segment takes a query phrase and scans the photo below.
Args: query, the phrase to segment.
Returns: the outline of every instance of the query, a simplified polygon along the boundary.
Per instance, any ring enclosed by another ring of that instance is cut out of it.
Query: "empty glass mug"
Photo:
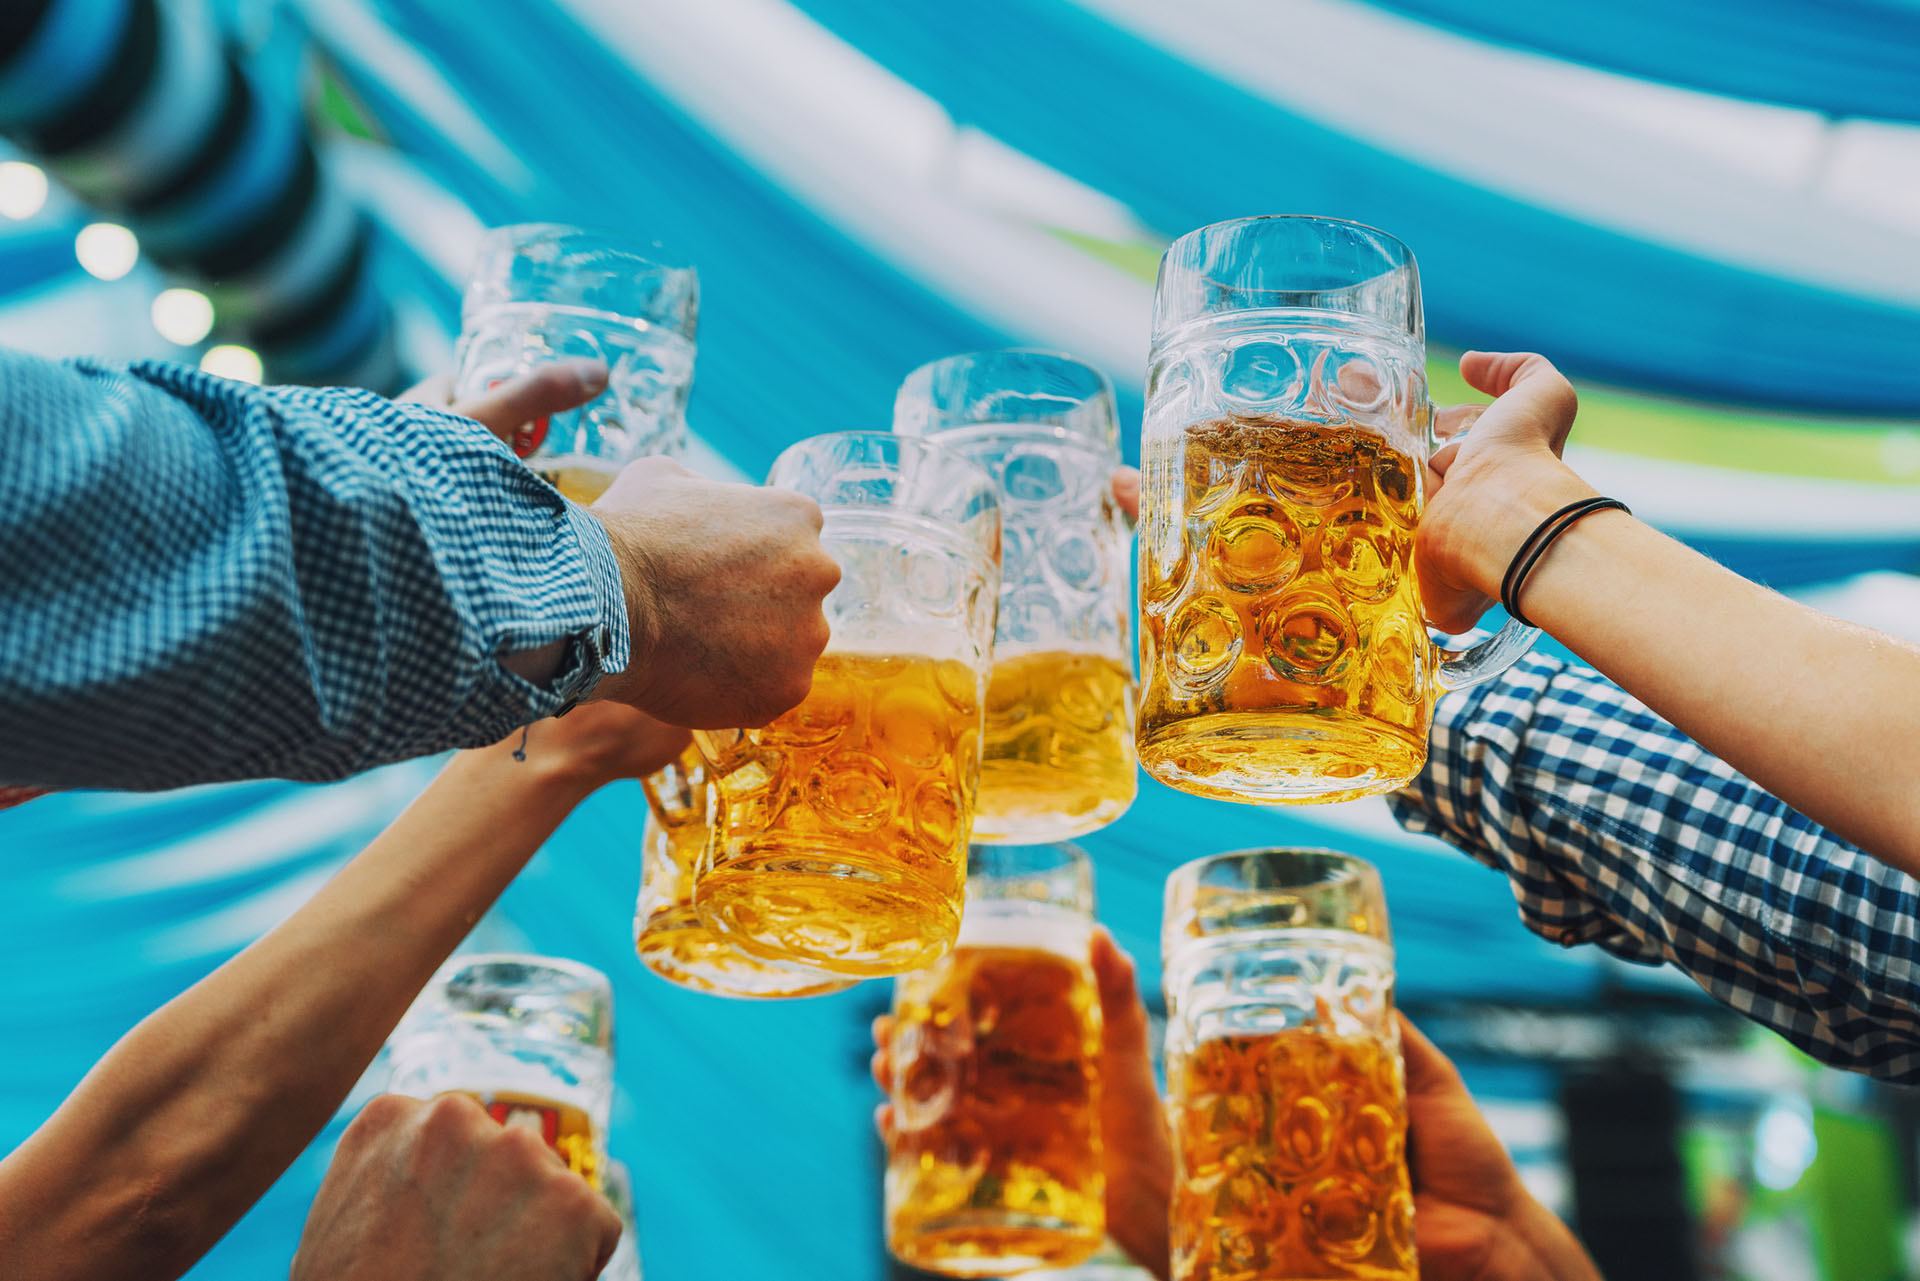
[[[1104,1176],[1099,1118],[1100,1007],[1089,957],[1093,923],[1093,876],[1088,855],[1071,845],[974,847],[970,853],[966,908],[956,949],[926,968],[896,979],[889,1096],[894,1111],[886,1180],[887,1234],[891,1253],[914,1267],[955,1276],[1001,1276],[1030,1268],[1066,1266],[1092,1256],[1105,1234]]]
[[[511,442],[516,453],[571,500],[588,504],[601,495],[624,464],[644,455],[681,456],[685,446],[685,411],[693,375],[698,306],[698,277],[691,267],[665,265],[657,246],[639,246],[602,233],[554,224],[523,224],[493,229],[483,240],[462,304],[462,331],[456,351],[455,397],[465,400],[538,365],[557,359],[591,357],[604,361],[610,373],[606,390],[585,405],[529,423]]]
[[[1143,432],[1140,573],[1142,695],[1137,744],[1143,766],[1160,781],[1199,795],[1261,803],[1338,801],[1398,788],[1424,766],[1434,697],[1504,671],[1538,634],[1514,624],[1463,653],[1442,651],[1426,633],[1413,553],[1428,456],[1434,450],[1417,267],[1408,248],[1387,234],[1353,223],[1306,217],[1263,217],[1216,224],[1182,236],[1165,252],[1158,280]]]
[[[1394,965],[1384,897],[1376,869],[1360,859],[1330,851],[1274,849],[1220,854],[1183,865],[1167,881],[1163,925],[1164,990],[1167,1002],[1166,1077],[1175,1161],[1170,1237],[1173,1281],[1265,1281],[1365,1277],[1381,1281],[1417,1281],[1412,1201],[1405,1151],[1407,1124],[1403,1067],[1392,999]]]
[[[589,966],[555,957],[500,953],[458,955],[446,963],[416,1001],[390,1040],[391,1091],[424,1099],[450,1092],[468,1093],[502,1124],[530,1128],[596,1188],[601,1184],[612,1098],[612,989],[605,975]]]
[[[1127,543],[1111,490],[1111,477],[1121,458],[1112,384],[1104,374],[1068,356],[1009,348],[954,356],[919,367],[896,393],[894,431],[930,438],[973,459],[992,473],[999,487],[1003,533],[1000,600],[973,840],[977,843],[1056,841],[1100,829],[1124,814],[1136,794]]]
[[[744,952],[855,977],[893,975],[920,967],[949,949],[958,931],[979,766],[982,705],[990,665],[999,574],[999,507],[992,478],[975,463],[934,443],[880,432],[841,432],[803,440],[777,457],[767,481],[815,498],[823,510],[822,542],[843,573],[824,606],[832,634],[804,702],[762,729],[695,733],[712,784],[710,860],[694,885],[699,919]]]
[[[759,959],[742,952],[702,923],[693,906],[694,883],[706,854],[710,787],[697,749],[689,748],[679,761],[642,780],[651,809],[643,836],[643,865],[634,925],[636,951],[641,962],[657,975],[680,986],[717,995],[766,998],[807,996],[842,990],[857,981],[796,964]]]

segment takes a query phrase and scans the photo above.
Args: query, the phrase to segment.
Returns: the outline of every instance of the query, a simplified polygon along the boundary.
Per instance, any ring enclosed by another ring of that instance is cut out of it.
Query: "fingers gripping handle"
[[[1460,690],[1482,683],[1507,670],[1532,647],[1541,634],[1540,629],[1509,619],[1497,634],[1463,649],[1450,649],[1443,645],[1436,645],[1435,682],[1442,691]],[[1424,410],[1425,431],[1430,455],[1442,445],[1463,441],[1471,429],[1471,422],[1462,425],[1443,441],[1437,434],[1438,413],[1435,406],[1429,401]]]

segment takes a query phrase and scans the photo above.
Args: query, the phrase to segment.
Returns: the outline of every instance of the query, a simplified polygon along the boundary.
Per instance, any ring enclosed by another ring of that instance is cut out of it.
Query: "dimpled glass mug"
[[[707,927],[752,956],[855,977],[889,976],[918,968],[948,951],[958,933],[979,768],[982,708],[991,658],[999,574],[1000,508],[992,478],[975,463],[934,443],[881,432],[838,432],[801,441],[776,458],[767,482],[815,498],[823,512],[822,542],[843,573],[824,605],[831,635],[804,702],[763,728],[694,734],[709,775],[710,842],[694,888],[694,908]]]
[[[1394,959],[1380,878],[1370,863],[1333,851],[1274,849],[1219,854],[1182,865],[1167,880],[1163,921],[1163,983],[1167,1004],[1166,1083],[1176,1165],[1169,1221],[1173,1281],[1304,1281],[1309,1278],[1417,1281],[1404,1076],[1393,1003]]]
[[[651,972],[681,987],[723,996],[762,998],[802,997],[841,991],[857,982],[793,963],[763,960],[742,952],[701,921],[693,905],[694,886],[707,851],[710,784],[705,763],[692,747],[677,762],[641,780],[650,805],[642,842],[643,865],[634,923],[637,957]]]
[[[1143,432],[1140,568],[1142,698],[1137,739],[1142,764],[1156,779],[1198,795],[1260,803],[1336,802],[1401,787],[1422,769],[1436,695],[1487,679],[1511,665],[1539,634],[1516,624],[1464,652],[1443,651],[1426,633],[1413,551],[1433,437],[1417,266],[1404,244],[1361,224],[1306,217],[1262,217],[1215,224],[1184,235],[1166,251],[1158,280]]]
[[[484,238],[463,300],[455,379],[457,398],[467,399],[540,364],[559,359],[589,357],[604,361],[610,374],[607,389],[584,405],[536,420],[522,428],[510,443],[517,454],[569,499],[586,504],[599,497],[625,463],[643,455],[681,456],[686,442],[685,411],[693,377],[699,284],[694,268],[657,262],[663,250],[592,231],[556,224],[521,224],[494,229]]]
[[[953,356],[922,366],[906,378],[895,397],[894,430],[933,439],[983,465],[998,482],[1003,524],[1002,576],[993,670],[988,692],[974,843],[1050,842],[1092,832],[1120,818],[1136,795],[1127,543],[1110,487],[1120,456],[1113,389],[1105,375],[1067,355],[1007,348]]]

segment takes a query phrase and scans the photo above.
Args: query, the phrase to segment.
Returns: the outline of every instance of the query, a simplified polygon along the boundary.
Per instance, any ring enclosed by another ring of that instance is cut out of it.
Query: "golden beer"
[[[1100,1029],[1098,1004],[1087,963],[1040,947],[962,945],[935,965],[899,980],[892,1042],[894,1127],[886,1179],[889,1247],[897,1258],[918,1268],[959,1276],[996,1276],[1033,1267],[1069,1267],[1097,1251],[1105,1235],[1104,1178],[1097,1118]]]
[[[979,766],[980,678],[965,662],[919,656],[830,653],[819,660],[808,699],[765,728],[698,736],[717,794],[712,868],[699,880],[694,900],[701,919],[735,946],[755,956],[860,977],[901,973],[922,966],[947,950],[957,934]]]
[[[1143,532],[1141,761],[1151,773],[1185,790],[1226,799],[1332,802],[1388,790],[1413,777],[1423,765],[1435,685],[1414,560],[1414,530],[1422,493],[1423,464],[1372,432],[1268,417],[1227,417],[1195,424],[1151,450],[1145,464],[1152,488],[1179,494],[1180,526]]]
[[[1403,1070],[1397,1048],[1380,1038],[1331,1035],[1316,1029],[1302,1028],[1262,1035],[1219,1037],[1170,1056],[1168,1070],[1177,1163],[1170,1225],[1174,1281],[1302,1281],[1309,1278],[1418,1281],[1413,1240],[1413,1204],[1404,1157],[1406,1122]]]
[[[505,1126],[531,1130],[565,1160],[569,1167],[597,1189],[602,1185],[599,1149],[594,1137],[592,1120],[583,1108],[523,1092],[462,1090],[464,1094],[478,1102],[492,1118]]]
[[[979,798],[973,840],[985,842],[1008,840],[1036,841],[1094,830],[1116,820],[1130,805],[1137,789],[1130,710],[1132,679],[1124,664],[1097,654],[1050,651],[1020,654],[996,660],[991,671],[986,701]]]
[[[708,785],[698,754],[689,748],[676,772],[687,794],[674,797],[671,805],[654,804],[643,835],[643,871],[635,925],[635,945],[639,960],[659,976],[680,986],[720,995],[751,997],[796,997],[842,990],[854,981],[749,957],[715,934],[699,918],[693,906],[694,884],[709,837],[706,815]],[[650,796],[667,783],[668,770],[646,781]]]
[[[566,498],[582,506],[591,505],[608,489],[615,478],[616,472],[576,466],[553,469],[536,469],[536,474],[553,486]]]

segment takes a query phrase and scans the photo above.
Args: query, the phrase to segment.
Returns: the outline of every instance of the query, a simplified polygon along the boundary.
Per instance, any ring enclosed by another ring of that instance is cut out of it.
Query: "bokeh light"
[[[201,358],[200,368],[208,373],[240,381],[260,383],[263,377],[263,365],[257,353],[248,347],[238,345],[222,344],[209,348]]]
[[[125,227],[112,223],[99,222],[87,225],[75,237],[75,255],[81,266],[90,274],[101,280],[110,281],[121,279],[133,269],[139,259],[139,246],[134,234]]]
[[[43,171],[36,165],[18,161],[0,162],[0,216],[15,220],[31,218],[44,207],[48,193],[48,181]]]
[[[153,300],[150,314],[155,329],[168,341],[181,346],[193,346],[202,341],[211,331],[215,319],[212,303],[208,297],[196,290],[184,288],[169,288],[159,293]]]

